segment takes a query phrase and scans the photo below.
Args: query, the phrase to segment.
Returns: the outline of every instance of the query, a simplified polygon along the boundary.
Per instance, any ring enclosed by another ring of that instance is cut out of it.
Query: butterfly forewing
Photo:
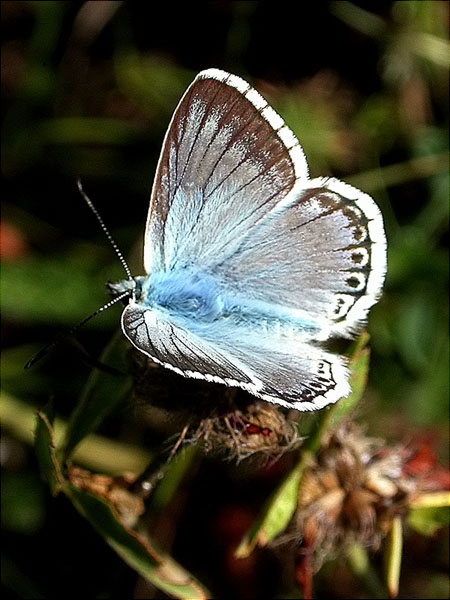
[[[306,161],[296,138],[261,96],[241,79],[216,70],[210,70],[200,74],[189,87],[175,112],[166,135],[153,188],[145,239],[144,260],[147,273],[159,269],[171,269],[195,264],[207,268],[222,254],[237,246],[241,237],[249,232],[293,187],[296,180],[307,175]]]

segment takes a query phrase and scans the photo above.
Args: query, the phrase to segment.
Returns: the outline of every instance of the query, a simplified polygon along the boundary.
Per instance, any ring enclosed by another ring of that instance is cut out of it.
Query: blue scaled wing
[[[355,335],[364,324],[369,310],[380,296],[386,269],[386,244],[381,213],[371,197],[335,179],[309,179],[306,160],[296,137],[258,92],[240,78],[212,68],[199,74],[183,96],[169,125],[155,177],[145,235],[144,264],[149,284],[165,279],[161,274],[184,272],[214,280],[224,307],[223,316],[204,322],[187,312],[165,309],[133,299],[123,313],[122,328],[134,345],[155,361],[186,376],[197,377],[241,387],[266,400],[301,410],[315,410],[349,394],[348,377],[344,358],[326,351],[321,344],[331,337]]]
[[[199,74],[183,96],[172,118],[164,142],[153,187],[145,237],[144,264],[147,273],[160,269],[173,269],[192,265],[213,266],[218,257],[238,246],[241,238],[258,225],[261,219],[290,192],[298,179],[307,177],[306,160],[298,141],[284,122],[258,93],[240,78],[215,69],[210,69]]]
[[[283,334],[258,330],[249,323],[245,326],[234,326],[226,321],[219,321],[208,328],[174,315],[171,319],[157,310],[149,310],[138,304],[130,304],[124,311],[122,318],[122,327],[130,341],[153,361],[186,377],[198,378],[241,388],[267,401],[298,410],[316,410],[349,394],[348,375],[343,359],[320,348]]]

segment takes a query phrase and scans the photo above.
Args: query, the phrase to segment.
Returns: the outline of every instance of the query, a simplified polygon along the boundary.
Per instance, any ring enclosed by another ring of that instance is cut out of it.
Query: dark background
[[[59,331],[66,330],[107,301],[104,281],[123,278],[121,266],[77,191],[75,181],[79,176],[136,274],[141,274],[142,239],[153,173],[167,124],[180,96],[198,71],[210,67],[222,68],[248,79],[269,101],[301,140],[313,175],[335,175],[373,195],[384,215],[388,241],[388,274],[384,297],[370,315],[372,358],[369,386],[358,415],[371,433],[392,440],[424,439],[444,463],[448,416],[448,132],[448,4],[444,2],[218,2],[2,2],[2,366],[4,434],[2,443],[4,552],[3,567],[6,593],[14,597],[151,597],[137,577],[89,527],[63,497],[52,499],[39,477],[31,444],[30,410],[54,398],[58,415],[67,417],[80,394],[90,370],[75,347],[66,343],[26,374],[22,365]],[[291,590],[279,556],[261,552],[257,564],[237,571],[229,549],[251,522],[279,475],[206,459],[186,486],[171,550],[176,558],[219,595],[273,597]],[[442,540],[412,539],[406,545],[402,583],[405,597],[447,597]],[[116,307],[88,323],[78,334],[78,341],[96,357],[118,328],[120,309]],[[356,583],[343,569],[330,566],[317,579],[317,597],[361,597]],[[127,405],[115,412],[105,430],[108,436],[138,445],[148,441],[141,425],[136,433],[135,410]]]

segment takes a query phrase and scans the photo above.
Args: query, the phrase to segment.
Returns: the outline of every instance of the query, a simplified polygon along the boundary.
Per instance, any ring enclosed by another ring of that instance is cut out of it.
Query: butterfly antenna
[[[91,319],[132,294],[132,290],[128,289],[111,300],[74,326],[67,332],[62,334],[58,334],[54,340],[42,349],[25,364],[25,369],[29,369],[34,364],[42,358],[57,345],[66,339],[72,336],[80,328]]]
[[[126,298],[131,296],[133,288],[129,288],[115,297],[90,315],[74,326],[66,333],[57,335],[53,341],[43,348],[25,364],[25,369],[28,369],[61,342],[74,335],[75,332],[91,319]],[[96,208],[90,199],[84,191],[80,179],[78,179],[77,184],[80,194],[96,217],[101,227],[119,259],[127,275],[129,281],[133,281],[130,269],[117,245]]]
[[[133,279],[129,268],[121,252],[108,229],[99,213],[94,205],[83,189],[80,179],[77,179],[77,185],[80,193],[83,198],[97,219],[101,227],[119,259],[126,273],[129,280]],[[101,312],[105,307],[104,307],[96,312]],[[98,313],[94,313],[92,316]]]

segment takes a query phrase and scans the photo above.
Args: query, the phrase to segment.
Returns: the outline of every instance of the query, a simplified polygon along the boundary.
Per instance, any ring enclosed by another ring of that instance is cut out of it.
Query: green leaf
[[[236,551],[235,555],[239,558],[243,558],[247,556],[252,552],[256,545],[264,546],[277,536],[281,532],[286,528],[294,513],[297,506],[298,490],[304,467],[304,460],[288,475],[281,485],[270,498],[262,512],[262,516],[257,520],[248,534],[244,537]]]
[[[118,85],[124,96],[130,98],[146,114],[157,121],[159,116],[165,122],[171,111],[177,104],[181,95],[192,79],[192,72],[174,65],[171,61],[162,61],[162,57],[152,58],[148,56],[142,61],[142,55],[135,51],[131,46],[124,51],[116,54],[114,66]]]
[[[35,447],[42,473],[49,483],[53,494],[63,491],[78,511],[82,514],[113,549],[133,568],[161,590],[177,598],[206,598],[211,597],[196,579],[168,556],[155,549],[152,542],[135,532],[120,521],[114,508],[103,498],[80,489],[65,479],[59,462],[56,456],[53,436],[51,408],[38,412],[35,440]]]
[[[351,413],[360,401],[366,388],[368,376],[370,359],[370,349],[367,345],[371,336],[365,331],[359,337],[350,358],[350,379],[349,379],[351,391],[348,397],[342,399],[330,408],[330,420],[328,427],[334,429],[344,417]]]
[[[355,576],[359,579],[369,593],[368,597],[376,599],[386,599],[387,593],[385,588],[379,578],[375,569],[371,564],[367,550],[362,545],[355,543],[347,554],[347,560],[351,570]]]
[[[151,454],[143,447],[112,440],[100,435],[90,434],[75,450],[71,457],[75,462],[95,471],[114,475],[118,475],[124,472],[140,473],[150,462]],[[36,418],[36,411],[34,407],[2,391],[1,397],[2,415],[2,428],[19,440],[31,446],[35,440]],[[51,435],[54,445],[58,448],[67,428],[67,422],[57,416],[52,423],[52,430]],[[47,452],[47,445],[44,450]]]
[[[408,525],[424,536],[431,536],[439,529],[448,526],[450,519],[448,505],[443,504],[439,505],[429,506],[418,506],[420,507],[410,509],[407,521]],[[448,492],[445,492],[441,495],[446,495],[448,500]]]
[[[395,516],[393,520],[392,525],[387,538],[387,544],[385,548],[385,569],[386,585],[389,592],[389,598],[396,598],[398,594],[402,558],[403,542],[402,521],[400,516]]]
[[[194,577],[171,558],[155,549],[152,543],[120,522],[115,513],[105,500],[79,489],[72,484],[68,484],[64,490],[77,509],[93,526],[105,540],[131,567],[161,590],[168,594],[177,598],[207,598],[212,597]]]
[[[180,484],[183,479],[192,467],[195,460],[198,455],[198,448],[194,445],[184,446],[178,451],[175,457],[167,461],[164,470],[164,475],[147,501],[147,507],[150,513],[160,512],[165,508],[176,494]]]
[[[101,372],[97,369],[93,369],[90,375],[81,398],[70,418],[61,449],[64,461],[68,458],[78,444],[99,425],[108,414],[126,397],[130,384],[129,380],[122,373],[113,374]],[[123,340],[119,331],[103,352],[100,359],[101,362],[119,370],[124,369],[124,359],[118,340]]]
[[[62,472],[61,465],[56,456],[54,438],[52,425],[53,419],[53,409],[49,404],[45,409],[37,413],[37,422],[35,432],[35,449],[42,475],[49,484],[52,494],[56,495],[64,483],[64,478]]]

